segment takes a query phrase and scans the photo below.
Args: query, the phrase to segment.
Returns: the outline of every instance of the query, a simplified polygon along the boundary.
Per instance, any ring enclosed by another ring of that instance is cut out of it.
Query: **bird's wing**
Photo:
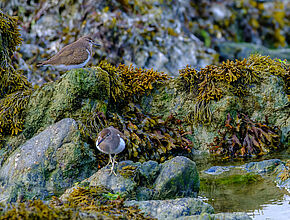
[[[74,50],[74,52],[71,56],[71,61],[70,59],[71,64],[79,64],[84,62],[83,56],[84,58],[85,56],[85,60],[87,59],[89,54],[87,53],[91,53],[85,48],[84,47],[80,48],[76,50]]]
[[[65,59],[69,56],[71,56],[74,52],[74,50],[69,48],[65,49],[67,47],[62,48],[61,50],[48,60],[47,61],[43,61],[41,64],[43,65],[48,64],[57,64],[55,65],[63,63],[64,59]]]
[[[69,59],[69,63],[72,65],[76,64],[76,65],[81,63],[84,61],[83,57],[86,57],[87,60],[88,54],[87,50],[83,47],[79,48],[69,48],[63,47],[58,53],[48,60],[43,62],[42,64],[55,64],[53,65],[63,64],[67,63]]]

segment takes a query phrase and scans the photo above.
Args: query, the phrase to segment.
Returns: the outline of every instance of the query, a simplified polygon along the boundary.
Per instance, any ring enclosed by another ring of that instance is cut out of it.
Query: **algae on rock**
[[[44,128],[64,118],[70,117],[75,118],[74,116],[84,112],[99,111],[106,112],[108,102],[110,95],[110,83],[108,73],[99,68],[95,70],[89,69],[76,69],[68,72],[58,81],[54,83],[49,83],[44,85],[35,91],[32,95],[25,111],[26,114],[23,132],[26,138],[30,138],[37,133],[40,128]]]
[[[149,95],[142,99],[142,106],[148,113],[166,116],[172,113],[177,115],[182,118],[187,118],[187,130],[193,133],[188,135],[198,150],[208,150],[208,144],[212,143],[219,130],[223,127],[228,113],[235,115],[239,112],[247,114],[250,118],[257,119],[260,121],[269,120],[270,125],[279,127],[282,131],[282,136],[281,141],[286,144],[290,126],[289,115],[289,101],[287,95],[289,92],[289,64],[255,54],[242,61],[228,61],[216,66],[212,65],[202,69],[198,72],[192,68],[188,67],[180,71],[180,76],[157,88]]]

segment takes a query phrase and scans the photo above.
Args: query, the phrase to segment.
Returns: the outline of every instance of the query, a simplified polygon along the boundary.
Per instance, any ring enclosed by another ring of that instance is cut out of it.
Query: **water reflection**
[[[260,209],[258,209],[251,211],[248,212],[249,216],[253,218],[255,220],[263,220],[267,219],[272,220],[278,219],[279,220],[286,220],[290,219],[290,196],[288,195],[284,195],[282,200],[274,201],[272,203],[268,204],[262,205]]]
[[[210,157],[207,158],[203,157],[202,159],[196,158],[192,159],[195,161],[200,172],[201,186],[201,190],[199,194],[199,198],[212,205],[215,209],[215,213],[226,212],[247,212],[253,219],[286,220],[290,219],[290,193],[283,189],[278,188],[271,177],[267,178],[267,176],[263,178],[259,176],[257,180],[241,182],[237,184],[235,183],[230,183],[224,184],[224,182],[218,181],[222,178],[227,179],[229,176],[239,174],[246,174],[246,172],[238,168],[230,169],[230,171],[224,170],[218,175],[210,175],[203,172],[202,171],[206,170],[213,166],[221,166],[226,167],[239,166],[245,163],[249,163],[251,161],[229,162],[225,163]],[[285,159],[285,154],[280,153],[280,156],[276,154],[274,158]],[[272,159],[273,158],[264,158],[259,160]],[[287,155],[289,159],[289,152]]]
[[[265,180],[261,178],[255,182],[251,183],[239,184],[228,184],[224,185],[217,183],[213,180],[207,181],[205,186],[201,189],[200,196],[207,198],[208,200],[207,202],[213,206],[216,213],[223,212],[247,212],[251,210],[262,210],[265,205],[270,204],[274,204],[279,207],[279,204],[272,202],[283,201],[283,197],[287,195],[287,191],[282,189],[277,188],[273,182]],[[211,177],[214,179],[215,177]]]

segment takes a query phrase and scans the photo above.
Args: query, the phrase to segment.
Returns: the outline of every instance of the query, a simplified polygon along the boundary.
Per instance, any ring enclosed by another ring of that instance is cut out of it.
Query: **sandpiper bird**
[[[113,172],[115,176],[116,174],[114,171],[114,164],[117,163],[115,160],[116,155],[121,152],[125,149],[125,142],[123,138],[123,134],[118,130],[111,126],[110,127],[103,129],[99,134],[96,142],[96,146],[100,151],[104,153],[109,154],[109,164],[108,162],[107,167],[111,162],[112,164],[110,176]],[[115,154],[113,158],[112,158],[111,154]]]
[[[75,68],[81,68],[85,66],[88,62],[90,59],[92,55],[92,46],[100,47],[101,45],[95,42],[92,38],[88,36],[84,36],[71,44],[68,45],[63,48],[56,54],[48,60],[37,64],[37,66],[54,66],[61,69],[65,70],[69,70]]]

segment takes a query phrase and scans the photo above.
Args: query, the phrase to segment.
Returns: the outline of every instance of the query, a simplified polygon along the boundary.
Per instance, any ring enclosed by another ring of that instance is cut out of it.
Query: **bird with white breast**
[[[125,148],[125,142],[123,138],[124,135],[118,130],[111,126],[110,127],[103,129],[99,134],[97,138],[96,145],[97,149],[104,153],[109,154],[109,164],[108,162],[107,167],[111,162],[112,164],[110,175],[112,174],[117,175],[114,170],[114,164],[118,162],[115,161],[116,155],[123,151]],[[111,154],[115,154],[113,158]]]

